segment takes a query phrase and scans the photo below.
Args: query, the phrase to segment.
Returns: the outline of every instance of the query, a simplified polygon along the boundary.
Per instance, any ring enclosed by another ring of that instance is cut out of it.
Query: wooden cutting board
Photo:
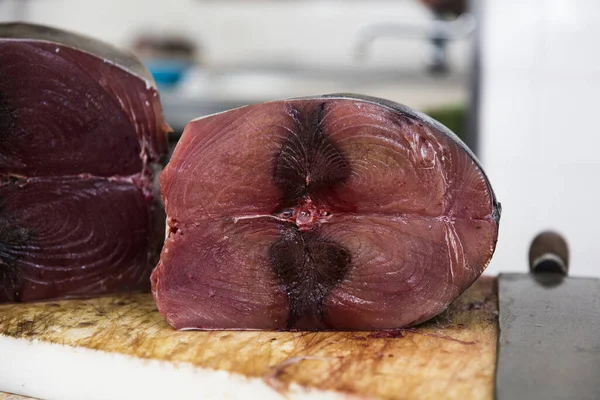
[[[317,332],[203,331],[175,331],[161,318],[150,294],[128,294],[94,299],[0,306],[0,390],[42,398],[78,399],[149,398],[296,398],[469,399],[492,399],[497,333],[497,303],[495,279],[483,276],[438,318],[416,328],[389,332]]]

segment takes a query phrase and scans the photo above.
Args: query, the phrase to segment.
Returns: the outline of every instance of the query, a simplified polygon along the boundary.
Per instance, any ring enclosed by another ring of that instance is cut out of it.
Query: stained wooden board
[[[0,305],[0,335],[27,341],[46,342],[178,364],[183,363],[202,369],[223,371],[233,377],[242,376],[260,380],[269,389],[284,396],[290,384],[322,391],[334,391],[357,397],[392,399],[492,399],[497,333],[497,301],[494,277],[482,277],[442,314],[433,320],[413,329],[377,333],[365,332],[272,332],[250,331],[174,331],[162,318],[149,294],[131,294],[84,300],[76,300],[20,305]]]
[[[36,400],[29,397],[22,396],[9,393],[0,393],[0,400]]]

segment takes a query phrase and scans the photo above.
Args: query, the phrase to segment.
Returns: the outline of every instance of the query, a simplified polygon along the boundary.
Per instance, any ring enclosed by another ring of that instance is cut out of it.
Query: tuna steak
[[[171,325],[179,329],[249,329],[366,330],[398,328],[420,323],[440,313],[484,271],[496,247],[500,209],[491,187],[475,157],[455,135],[439,123],[404,106],[379,99],[345,94],[279,101],[245,107],[189,122],[161,178],[161,190],[167,213],[168,235],[159,263],[152,275],[153,293],[159,309]]]
[[[167,152],[166,127],[157,92],[148,73],[134,57],[95,40],[51,28],[24,24],[0,24],[0,302],[24,301],[94,295],[117,291],[149,289],[149,275],[158,258],[164,235],[164,213],[153,184],[158,161]]]

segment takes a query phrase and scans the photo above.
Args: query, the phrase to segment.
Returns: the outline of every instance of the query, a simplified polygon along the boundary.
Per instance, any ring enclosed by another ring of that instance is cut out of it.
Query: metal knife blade
[[[532,274],[500,274],[498,280],[499,312],[499,331],[495,394],[498,400],[528,399],[535,400],[568,399],[600,399],[600,279],[566,277],[568,262],[560,252],[551,252],[530,258],[540,260],[540,265],[531,265]],[[552,268],[551,261],[560,264]]]

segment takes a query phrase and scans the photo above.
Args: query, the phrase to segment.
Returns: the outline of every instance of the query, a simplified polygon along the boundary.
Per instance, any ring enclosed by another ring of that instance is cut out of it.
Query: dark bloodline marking
[[[326,297],[345,277],[351,265],[351,255],[344,247],[319,236],[316,230],[300,230],[298,225],[289,221],[283,223],[282,238],[269,248],[269,255],[275,275],[288,296],[290,309],[290,314],[287,329],[321,329],[326,327],[323,321],[323,304]],[[333,142],[323,132],[323,117],[326,103],[322,102],[317,104],[308,102],[298,109],[291,107],[290,112],[295,122],[291,133],[281,145],[279,154],[275,157],[274,174],[275,185],[282,190],[282,197],[279,203],[283,206],[278,212],[283,212],[285,208],[303,209],[310,205],[319,213],[320,199],[328,197],[332,188],[344,182],[350,175],[350,166],[346,158]]]
[[[350,176],[350,166],[343,154],[322,131],[322,120],[326,103],[320,103],[315,107],[304,112],[292,108],[290,112],[294,116],[295,124],[292,130],[295,134],[290,134],[282,144],[280,151],[275,160],[274,177],[275,185],[282,190],[284,200],[295,202],[308,194],[313,194],[341,183]]]
[[[18,291],[22,277],[19,269],[17,265],[17,257],[13,250],[26,244],[30,238],[30,232],[23,228],[17,226],[11,221],[0,217],[0,300],[14,301],[18,296]],[[15,118],[4,98],[0,92],[0,145],[4,143],[6,136],[15,126]],[[0,181],[1,185],[17,180],[19,178],[10,176],[5,177],[1,176]]]
[[[15,127],[15,118],[13,113],[8,106],[0,91],[0,143],[7,133]]]
[[[343,280],[350,266],[351,257],[349,252],[341,246],[333,242],[322,239],[315,232],[300,232],[292,228],[285,229],[281,239],[269,248],[269,254],[274,266],[277,278],[281,283],[289,298],[290,304],[290,315],[287,328],[310,329],[326,328],[322,322],[323,312],[323,301],[333,288]]]
[[[21,248],[27,244],[31,238],[31,234],[29,230],[18,226],[12,221],[0,217],[0,302],[5,301],[15,301],[18,297],[18,290],[21,285],[20,282],[22,278],[19,268],[17,264],[18,260],[15,250]]]

